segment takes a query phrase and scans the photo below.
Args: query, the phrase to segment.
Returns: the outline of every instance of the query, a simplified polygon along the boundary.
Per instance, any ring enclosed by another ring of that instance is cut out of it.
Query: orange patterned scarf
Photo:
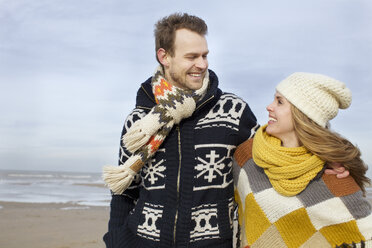
[[[132,155],[122,166],[105,166],[103,176],[104,180],[114,194],[121,194],[129,186],[135,176],[146,162],[154,155],[175,124],[177,124],[183,119],[191,116],[195,110],[197,102],[205,95],[209,82],[209,74],[207,72],[204,78],[202,87],[197,90],[186,90],[176,87],[165,80],[162,68],[159,65],[152,79],[152,87],[156,102],[157,103],[145,117],[135,123],[122,138],[126,149],[132,153]]]

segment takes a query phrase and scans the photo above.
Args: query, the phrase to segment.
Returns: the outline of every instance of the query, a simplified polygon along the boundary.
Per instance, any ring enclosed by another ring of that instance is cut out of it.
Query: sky
[[[360,148],[364,161],[372,168],[372,97],[372,0],[259,0],[239,0],[235,1],[201,0],[178,1],[164,0],[155,1],[135,0],[34,0],[0,0],[0,169],[100,172],[103,165],[117,164],[121,129],[126,117],[135,106],[135,96],[140,84],[152,75],[157,65],[155,58],[153,30],[155,22],[165,16],[175,12],[184,12],[199,16],[208,24],[209,68],[217,73],[222,91],[236,93],[247,102],[261,124],[266,124],[268,117],[265,107],[272,101],[276,85],[292,73],[298,71],[320,73],[333,77],[345,83],[353,92],[353,100],[350,109],[340,111],[338,116],[331,121],[332,129],[350,140]],[[371,168],[367,175],[372,178]]]

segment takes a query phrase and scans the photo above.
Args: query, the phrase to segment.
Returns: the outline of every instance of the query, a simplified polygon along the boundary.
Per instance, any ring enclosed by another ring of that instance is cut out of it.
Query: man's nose
[[[195,66],[202,69],[206,69],[208,66],[208,60],[205,58],[202,57],[198,58],[195,65],[197,65]]]

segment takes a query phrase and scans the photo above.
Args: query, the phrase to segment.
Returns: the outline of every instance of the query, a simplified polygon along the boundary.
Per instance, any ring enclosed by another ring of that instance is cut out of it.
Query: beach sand
[[[87,207],[78,205],[66,204],[48,204],[26,203],[0,202],[1,207],[0,212],[0,248],[19,248],[23,247],[32,248],[98,248],[105,247],[102,237],[107,230],[107,226],[109,217],[109,207]],[[372,204],[372,199],[367,200]],[[73,209],[75,208],[84,208],[82,209]]]
[[[54,204],[26,203],[0,202],[0,238],[0,248],[19,248],[23,247],[32,248],[97,248],[105,247],[102,237],[107,230],[107,226],[109,217],[109,207],[97,207],[68,204]]]

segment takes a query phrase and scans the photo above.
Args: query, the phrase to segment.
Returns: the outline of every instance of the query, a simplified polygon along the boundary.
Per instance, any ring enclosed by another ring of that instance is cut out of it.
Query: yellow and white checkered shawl
[[[235,193],[235,199],[238,204],[239,222],[241,233],[241,247],[247,248],[288,247],[292,248],[299,247],[372,247],[372,223],[371,206],[363,196],[361,190],[352,177],[341,179],[336,178],[335,175],[322,175],[312,180],[302,192],[294,196],[283,196],[276,191],[262,168],[255,164],[251,155],[252,139],[240,145],[235,152],[233,168]]]

